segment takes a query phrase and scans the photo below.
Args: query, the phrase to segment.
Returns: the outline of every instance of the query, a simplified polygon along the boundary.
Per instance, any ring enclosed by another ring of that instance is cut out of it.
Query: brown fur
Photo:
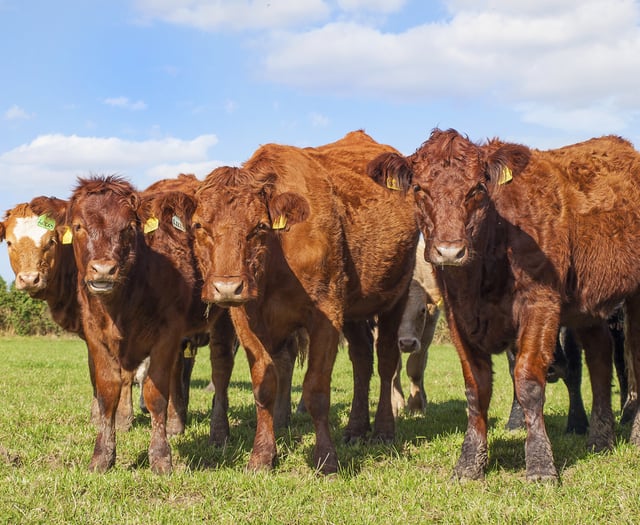
[[[604,137],[550,151],[531,150],[523,146],[493,140],[484,145],[475,144],[453,130],[435,131],[416,153],[405,160],[413,176],[403,182],[414,186],[418,221],[428,241],[424,256],[434,264],[447,306],[447,316],[453,339],[461,358],[469,405],[469,424],[455,474],[462,477],[481,477],[487,462],[487,414],[491,392],[491,353],[501,351],[514,339],[519,349],[515,371],[516,392],[524,410],[528,432],[526,451],[527,478],[533,479],[555,478],[557,474],[543,420],[545,379],[560,324],[575,328],[584,345],[594,396],[588,444],[596,449],[611,448],[614,439],[611,403],[611,339],[605,319],[622,300],[626,300],[628,327],[638,327],[640,312],[640,157],[629,143],[618,137]],[[638,349],[639,328],[630,328],[628,345]],[[640,445],[640,418],[636,417],[631,440]],[[508,167],[513,179],[501,185],[498,181]],[[637,379],[639,354],[635,352],[635,373]]]
[[[49,211],[58,221],[71,226],[74,235],[73,246],[78,273],[79,301],[82,309],[84,331],[96,368],[96,384],[101,411],[101,421],[90,468],[99,472],[109,468],[115,463],[115,436],[113,424],[113,411],[121,390],[120,368],[133,371],[147,356],[151,356],[148,377],[144,384],[145,403],[151,414],[152,426],[149,459],[152,470],[161,473],[171,470],[171,455],[166,433],[169,393],[175,387],[175,367],[182,337],[191,333],[202,331],[213,318],[205,319],[203,307],[194,288],[198,282],[189,252],[178,239],[164,209],[173,206],[173,213],[184,215],[184,210],[177,210],[181,200],[163,192],[156,197],[139,194],[124,178],[108,176],[80,180],[65,209]],[[150,212],[157,213],[160,223],[151,240],[144,237],[142,226]]]
[[[302,395],[316,427],[315,466],[328,473],[337,469],[337,459],[328,424],[330,379],[341,329],[356,329],[351,323],[379,314],[378,366],[382,384],[375,429],[382,438],[393,437],[394,425],[390,398],[392,377],[398,360],[397,329],[406,297],[415,255],[417,231],[411,210],[372,182],[365,174],[366,163],[391,147],[378,144],[362,132],[355,132],[330,145],[304,149],[270,144],[262,147],[240,168],[219,168],[210,174],[196,195],[199,204],[194,217],[196,253],[204,277],[203,300],[233,307],[231,313],[238,336],[249,357],[258,413],[258,424],[250,468],[271,467],[276,454],[272,423],[272,407],[278,381],[273,364],[279,344],[295,329],[306,328],[309,334],[309,362]]]

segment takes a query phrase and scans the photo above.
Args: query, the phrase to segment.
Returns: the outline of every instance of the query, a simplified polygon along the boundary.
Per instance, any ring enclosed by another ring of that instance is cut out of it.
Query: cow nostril
[[[242,280],[237,287],[234,292],[236,295],[240,295],[242,293],[244,286],[244,284]]]
[[[465,247],[461,247],[463,248],[455,255],[456,259],[459,260],[463,259],[466,253],[466,249]]]

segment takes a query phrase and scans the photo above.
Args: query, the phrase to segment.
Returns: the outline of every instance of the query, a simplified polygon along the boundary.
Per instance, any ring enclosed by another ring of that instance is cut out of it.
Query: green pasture
[[[547,387],[546,422],[561,480],[558,484],[528,483],[524,475],[524,431],[508,432],[503,429],[511,403],[511,387],[505,355],[495,357],[495,386],[491,410],[490,465],[485,482],[451,482],[450,477],[466,428],[464,391],[458,358],[450,344],[432,346],[426,377],[429,402],[427,415],[403,415],[398,419],[396,441],[390,445],[375,444],[343,445],[340,437],[347,420],[351,396],[351,371],[346,349],[340,351],[333,376],[331,420],[341,466],[339,474],[328,478],[317,475],[310,465],[314,435],[309,416],[293,414],[291,427],[278,435],[279,463],[273,472],[256,474],[243,471],[252,446],[255,418],[247,364],[242,351],[238,355],[231,386],[231,440],[223,450],[208,445],[211,393],[205,391],[210,371],[207,351],[200,349],[193,378],[187,433],[172,439],[174,472],[167,476],[153,476],[148,467],[148,417],[138,410],[133,430],[118,435],[116,468],[104,475],[87,472],[96,433],[88,420],[91,395],[84,343],[76,339],[51,337],[3,337],[0,346],[0,523],[15,524],[196,524],[325,524],[519,523],[640,523],[640,451],[628,443],[629,427],[616,427],[618,441],[613,451],[602,455],[587,452],[583,436],[564,435],[568,397],[562,383]],[[293,401],[298,402],[303,371],[297,368],[294,380]],[[370,405],[372,417],[377,403],[378,383],[374,377]],[[590,393],[586,371],[583,389],[589,411]],[[614,409],[619,407],[618,389],[614,382]]]

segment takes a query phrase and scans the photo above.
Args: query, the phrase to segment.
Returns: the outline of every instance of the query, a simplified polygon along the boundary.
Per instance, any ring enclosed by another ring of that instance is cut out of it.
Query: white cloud
[[[292,1],[270,0],[219,0],[215,2],[208,0],[137,0],[136,5],[142,16],[151,19],[157,19],[176,24],[194,27],[204,30],[237,30],[293,27],[327,19],[331,10],[323,0],[300,0]]]
[[[0,155],[0,171],[3,175],[3,191],[16,194],[28,192],[23,198],[27,200],[36,195],[53,194],[62,198],[66,197],[74,185],[77,177],[93,174],[120,174],[128,178],[141,189],[156,180],[156,175],[160,173],[165,177],[174,176],[181,172],[188,172],[203,176],[220,162],[209,159],[209,149],[218,143],[216,135],[202,135],[188,141],[171,137],[154,140],[128,141],[113,137],[109,138],[56,135],[44,135],[38,137],[30,143],[15,148]]]
[[[282,32],[270,38],[263,64],[267,77],[272,81],[319,93],[332,92],[339,95],[381,97],[400,102],[458,97],[472,99],[489,96],[497,103],[514,108],[526,105],[528,118],[535,113],[541,124],[559,125],[549,108],[586,118],[607,115],[606,123],[624,127],[629,120],[625,115],[640,105],[640,5],[632,0],[571,0],[560,2],[549,0],[514,2],[507,0],[450,0],[447,4],[451,14],[451,19],[418,25],[397,33],[383,31],[374,26],[349,21],[333,22],[318,28],[299,32]],[[590,127],[602,130],[601,121],[593,120]]]
[[[13,105],[5,112],[4,117],[5,120],[18,120],[31,119],[35,115],[27,113],[23,108],[16,105]]]
[[[357,11],[361,10],[374,11],[385,13],[390,13],[399,11],[403,7],[407,0],[337,0],[337,4],[342,10],[349,11]]]
[[[126,97],[116,97],[114,98],[107,98],[103,100],[103,103],[110,106],[135,111],[143,110],[147,108],[146,102],[140,100],[135,102],[131,101]]]

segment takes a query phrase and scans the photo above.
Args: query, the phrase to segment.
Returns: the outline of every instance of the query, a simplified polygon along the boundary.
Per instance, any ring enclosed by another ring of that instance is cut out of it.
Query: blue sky
[[[556,147],[610,133],[622,135],[640,146],[640,2],[629,0],[119,0],[91,2],[83,0],[0,0],[0,181],[0,213],[41,194],[67,198],[78,176],[118,173],[142,189],[157,179],[188,172],[202,178],[216,166],[241,164],[263,143],[276,142],[300,146],[318,145],[336,140],[352,129],[361,129],[409,155],[425,140],[433,127],[456,128],[476,141],[495,136],[540,148]],[[0,246],[0,274],[8,283],[13,280],[4,242]]]

